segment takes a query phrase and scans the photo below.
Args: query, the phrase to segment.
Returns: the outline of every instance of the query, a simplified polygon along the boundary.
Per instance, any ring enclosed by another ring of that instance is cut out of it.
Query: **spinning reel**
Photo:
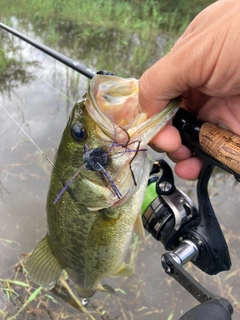
[[[174,179],[172,171],[169,165],[163,160],[157,160],[154,164],[150,173],[149,179],[144,202],[142,208],[142,218],[145,229],[157,240],[163,243],[165,249],[172,252],[163,254],[162,259],[162,265],[166,273],[178,282],[201,303],[181,317],[181,320],[204,319],[208,318],[222,320],[231,319],[233,309],[229,301],[221,297],[209,292],[198,283],[189,273],[184,270],[183,265],[190,261],[200,269],[210,275],[216,274],[222,271],[229,270],[231,266],[231,261],[227,245],[213,209],[208,195],[207,186],[212,173],[213,167],[217,166],[233,174],[239,182],[239,174],[235,170],[236,166],[224,160],[226,164],[209,155],[206,151],[206,146],[200,142],[203,134],[201,131],[204,124],[197,120],[185,110],[181,109],[177,113],[172,123],[179,130],[183,143],[202,159],[204,164],[198,182],[197,189],[197,193],[199,208],[197,209],[190,198],[178,188],[174,185]],[[220,130],[223,137],[229,136],[218,148],[226,148],[231,139],[231,149],[238,153],[238,145],[232,141],[240,138],[224,130],[214,127],[214,130]]]

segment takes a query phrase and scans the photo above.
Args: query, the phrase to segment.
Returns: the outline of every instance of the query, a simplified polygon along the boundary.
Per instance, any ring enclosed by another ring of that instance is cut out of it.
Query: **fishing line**
[[[147,158],[151,165],[152,165],[157,162],[156,161],[153,157],[151,157],[153,156],[148,153],[150,152],[147,152]],[[146,150],[149,151],[149,149]]]
[[[35,77],[39,80],[46,84],[47,85],[51,88],[53,89],[68,100],[74,104],[76,103],[71,99],[71,98],[67,96],[58,89],[45,80],[41,78],[36,74],[34,74],[34,78]],[[18,61],[18,64],[22,66],[24,69],[25,65],[24,67],[24,62],[22,62]]]
[[[35,72],[34,77],[41,81],[47,85],[51,88],[53,89],[69,101],[73,103],[74,105],[75,103],[75,101],[74,101],[69,97],[63,93],[58,89],[52,85],[47,81],[41,78],[37,75],[37,72],[36,74]],[[18,61],[16,62],[23,67],[24,70],[25,68],[24,62]],[[40,61],[41,63],[41,60]]]
[[[7,110],[0,102],[0,105],[2,108],[14,122],[18,127],[27,137],[35,146],[41,153],[48,162],[49,162],[51,166],[54,166],[53,162],[50,159],[47,155],[47,154],[42,151],[41,149],[35,142],[28,134],[19,124]],[[64,97],[69,101],[73,103],[73,104],[75,103],[71,98],[67,96],[58,89],[45,80],[41,78],[36,74],[35,75],[36,78],[44,83]],[[20,66],[24,67],[24,63],[19,61],[18,62]]]
[[[49,158],[41,149],[28,134],[19,124],[7,110],[0,102],[0,105],[2,108],[14,122],[18,127],[27,137],[35,146],[41,153],[48,162],[53,166],[55,165],[53,163]]]
[[[71,98],[67,96],[58,89],[45,80],[36,75],[35,74],[36,78],[37,78],[41,81],[46,84],[57,92],[68,100],[74,104],[76,103],[71,99]]]
[[[54,166],[53,162],[50,159],[41,149],[35,142],[27,133],[18,123],[7,110],[0,102],[0,105],[8,115],[15,123],[19,128],[27,137],[35,146],[41,153],[44,157],[51,165],[52,166]],[[61,95],[67,100],[74,104],[76,103],[69,97],[63,93],[58,89],[45,80],[41,78],[35,72],[35,75],[34,75],[37,79],[41,81],[57,92]],[[88,73],[90,72],[92,79],[92,73],[90,69],[88,70],[79,64],[77,65],[76,65],[74,69],[79,71],[78,69],[82,70],[80,71],[84,70],[84,75],[86,75],[89,77]],[[18,61],[17,61],[19,65],[21,65],[24,69],[24,62]],[[0,22],[1,27],[3,27],[3,26]]]

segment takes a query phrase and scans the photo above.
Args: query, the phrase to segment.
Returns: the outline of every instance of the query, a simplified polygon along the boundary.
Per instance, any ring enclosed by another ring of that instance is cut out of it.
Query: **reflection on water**
[[[22,57],[22,47],[12,41],[12,36],[5,32],[1,32],[1,39],[0,62],[0,90],[1,94],[5,94],[10,95],[13,89],[17,88],[21,85],[27,84],[33,80],[34,80],[34,73],[30,71],[30,68],[37,67],[39,63],[36,61],[27,61],[23,64],[21,63]]]
[[[3,61],[4,69],[1,63],[1,91],[0,102],[20,124],[43,151],[53,160],[57,148],[71,108],[76,100],[85,93],[88,83],[87,79],[13,37],[1,32],[1,62]],[[36,148],[16,126],[1,108],[0,113],[0,136],[1,140],[0,151],[0,213],[1,217],[0,236],[0,278],[12,278],[17,273],[17,279],[27,280],[19,272],[18,257],[23,253],[27,253],[46,235],[45,205],[51,167]],[[135,237],[127,258],[141,279],[110,279],[110,285],[121,288],[127,295],[120,293],[118,297],[97,293],[93,298],[88,309],[95,319],[178,319],[180,315],[198,303],[176,283],[164,274],[161,265],[161,256],[164,251],[162,245],[148,236],[145,244]],[[235,309],[234,320],[239,319],[239,306],[240,294],[238,272],[240,267],[239,258],[240,245],[238,207],[239,199],[238,195],[239,187],[230,176],[217,173],[211,181],[210,191],[215,210],[222,226],[229,246],[233,264],[232,270],[216,276],[207,276],[191,265],[187,266],[188,271],[210,291],[230,299]],[[22,312],[18,319],[59,319],[60,315],[69,319],[89,319],[89,317],[76,310],[76,304],[65,289],[61,290],[61,281],[50,296],[49,290],[43,290],[36,300],[28,306],[27,311]],[[76,31],[72,25],[62,27],[60,22],[58,26],[62,35],[58,50],[72,58],[73,50],[80,55],[74,56],[83,63],[93,68],[98,64],[93,61],[106,61],[106,55],[101,53],[113,40],[115,36],[111,29],[109,41],[99,37],[80,43],[80,35],[83,30]],[[12,286],[16,293],[12,293],[9,303],[6,295],[0,289],[0,308],[11,314],[16,313],[26,300],[28,287]],[[125,59],[131,59],[129,51],[120,61],[122,52],[116,48],[117,55],[109,57],[110,65],[103,64],[99,69],[109,69],[112,60],[119,60],[116,69],[120,69]],[[195,199],[194,184],[177,180],[177,185]],[[42,32],[40,26],[27,25],[29,34],[39,40]],[[93,43],[95,43],[95,59],[91,56],[92,64],[88,65],[88,53],[94,48]],[[78,39],[77,44],[71,45],[73,38]],[[133,36],[132,43],[137,42]],[[34,292],[36,286],[30,289]],[[96,50],[100,51],[96,57]],[[28,31],[20,29],[23,33]],[[97,39],[102,40],[96,44]]]
[[[124,32],[120,29],[115,29],[112,27],[105,27],[104,24],[100,25],[88,24],[79,24],[69,21],[56,20],[48,25],[47,21],[37,20],[32,24],[28,23],[27,26],[25,21],[14,21],[15,28],[19,29],[23,28],[25,34],[41,42],[44,38],[44,43],[65,55],[73,58],[83,64],[94,70],[107,70],[124,77],[133,77],[137,78],[141,76],[142,71],[146,69],[161,57],[166,50],[167,41],[171,39],[167,34],[158,34],[155,39],[141,39],[137,33],[128,32]]]

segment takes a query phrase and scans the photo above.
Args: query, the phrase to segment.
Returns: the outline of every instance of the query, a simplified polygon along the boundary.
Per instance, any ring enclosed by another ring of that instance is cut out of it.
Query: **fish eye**
[[[71,129],[71,135],[74,140],[78,142],[82,142],[86,140],[88,137],[88,133],[86,129],[79,123],[75,123],[75,125],[74,123]]]

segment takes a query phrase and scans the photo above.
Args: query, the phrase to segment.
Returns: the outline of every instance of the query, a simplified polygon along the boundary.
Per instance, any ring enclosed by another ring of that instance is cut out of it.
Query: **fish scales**
[[[112,288],[100,284],[108,276],[124,276],[134,274],[123,261],[132,238],[134,227],[143,232],[140,214],[141,208],[147,184],[150,167],[144,148],[153,137],[167,122],[175,113],[179,106],[179,102],[175,101],[162,111],[148,119],[146,115],[139,109],[137,98],[138,92],[138,82],[134,79],[126,79],[110,76],[95,76],[91,82],[87,96],[75,105],[72,111],[57,152],[51,178],[46,207],[47,213],[48,232],[46,236],[33,251],[27,264],[27,268],[31,279],[40,285],[52,288],[55,284],[64,268],[76,285],[76,289],[79,295],[84,298],[91,297],[98,289],[113,292]],[[103,149],[107,158],[106,173],[100,170],[102,175],[92,170],[87,170],[83,158],[84,152],[96,149]],[[79,172],[55,204],[55,200],[60,191],[65,187],[76,172]],[[124,120],[121,116],[124,107]],[[126,127],[120,127],[124,122]]]
[[[99,275],[104,278],[112,274],[122,262],[124,256],[130,242],[135,221],[140,209],[136,210],[133,199],[129,199],[127,203],[113,210],[114,214],[108,208],[99,210],[96,212],[88,210],[86,206],[88,202],[88,195],[90,195],[90,200],[94,202],[92,193],[90,189],[84,189],[84,182],[82,178],[82,174],[86,176],[86,172],[80,173],[78,177],[72,183],[64,194],[59,202],[55,205],[53,203],[56,196],[56,190],[61,190],[69,178],[69,175],[62,172],[64,167],[63,162],[67,160],[67,156],[57,155],[55,165],[52,175],[48,198],[48,203],[47,214],[48,212],[49,241],[50,247],[62,266],[80,287],[91,287],[95,285],[95,279],[99,279]],[[148,175],[140,182],[142,186],[134,196],[137,199],[142,198],[145,191]],[[84,190],[84,205],[78,206],[78,196],[75,191],[76,189],[80,190]],[[75,158],[76,169],[80,167],[80,163],[83,155],[83,148],[80,148],[78,155],[78,162]],[[148,162],[145,157],[140,157],[142,164],[148,167]],[[60,147],[58,148],[69,154],[70,147],[65,149]],[[67,177],[62,183],[58,177],[62,175]],[[123,244],[119,246],[116,252],[116,244]],[[113,219],[110,215],[114,215],[118,218]],[[85,270],[88,270],[87,275],[85,275]],[[95,174],[91,172],[87,172],[89,174]],[[71,214],[66,214],[66,212],[71,212]],[[61,166],[61,171],[58,170]],[[85,258],[87,254],[87,261]]]

